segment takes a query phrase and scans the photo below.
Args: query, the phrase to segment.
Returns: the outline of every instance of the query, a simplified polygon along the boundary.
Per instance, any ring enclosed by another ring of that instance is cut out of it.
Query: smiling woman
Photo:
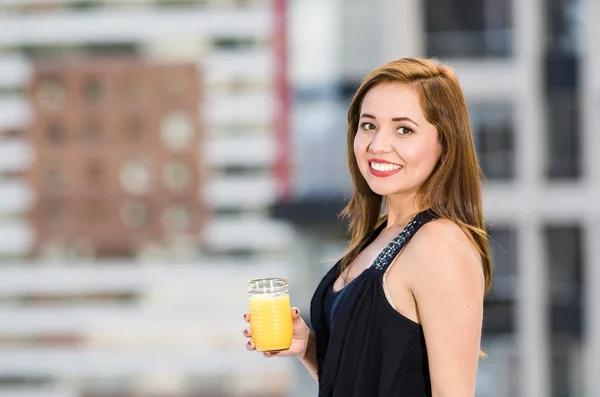
[[[466,103],[453,69],[434,60],[404,58],[381,66],[367,76],[355,94],[348,112],[347,141],[348,164],[354,185],[353,197],[341,214],[349,219],[350,242],[346,253],[322,279],[311,301],[311,321],[314,329],[307,328],[297,309],[292,309],[294,332],[290,349],[265,356],[297,356],[318,382],[320,396],[391,396],[436,397],[473,396],[480,348],[484,296],[491,284],[491,265],[481,206],[480,170],[475,153]],[[252,331],[249,327],[243,333],[251,337]],[[247,347],[254,350],[251,340]]]

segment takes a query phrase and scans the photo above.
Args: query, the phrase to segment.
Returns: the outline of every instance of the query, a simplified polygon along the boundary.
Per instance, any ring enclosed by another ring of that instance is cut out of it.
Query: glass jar
[[[264,278],[248,280],[250,323],[252,331],[252,338],[256,346],[256,350],[262,352],[286,350],[290,348],[293,334],[290,298],[289,293],[289,287],[287,278]]]

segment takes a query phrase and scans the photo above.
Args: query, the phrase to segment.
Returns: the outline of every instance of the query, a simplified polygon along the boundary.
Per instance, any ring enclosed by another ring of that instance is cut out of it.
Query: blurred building
[[[210,210],[201,244],[203,253],[210,255],[235,255],[249,257],[267,252],[282,252],[289,243],[291,232],[282,222],[268,218],[264,212],[280,193],[285,195],[289,181],[285,145],[287,109],[287,87],[285,71],[285,32],[283,8],[270,0],[236,1],[200,1],[170,2],[143,0],[121,1],[80,1],[8,0],[2,2],[0,103],[1,109],[0,123],[6,155],[2,165],[2,173],[7,178],[30,166],[35,155],[21,137],[34,115],[24,91],[37,62],[60,61],[75,61],[92,57],[135,57],[162,62],[193,62],[201,72],[202,90],[199,103],[202,117],[198,122],[204,136],[202,146],[198,148],[200,163],[206,169],[205,184],[199,194]],[[14,244],[5,243],[4,256],[20,256],[31,248],[35,239],[31,228],[16,215],[13,223],[5,225]],[[33,195],[14,178],[7,181],[3,212],[17,215],[26,209]]]
[[[484,206],[494,263],[494,285],[486,304],[483,346],[492,358],[480,363],[477,396],[501,397],[524,396],[596,396],[600,366],[600,302],[597,291],[600,284],[600,255],[594,251],[600,231],[600,213],[596,207],[600,196],[598,119],[600,99],[600,52],[593,44],[599,34],[600,7],[596,1],[578,0],[515,1],[507,0],[381,0],[376,2],[331,0],[296,2],[291,25],[299,41],[294,66],[295,140],[304,144],[296,146],[294,171],[298,178],[294,199],[277,203],[272,214],[297,224],[297,264],[314,263],[312,288],[334,261],[343,251],[343,225],[337,218],[349,185],[342,154],[345,150],[345,111],[353,92],[367,72],[384,62],[406,56],[436,56],[456,68],[469,105],[476,146],[485,175]],[[318,26],[316,34],[303,35],[303,22],[313,14],[330,22]],[[332,129],[332,118],[338,121]]]
[[[271,219],[268,208],[278,197],[290,194],[287,143],[288,84],[286,74],[286,1],[263,0],[1,0],[0,5],[0,329],[0,395],[13,397],[130,396],[281,396],[289,388],[290,362],[267,361],[244,351],[242,312],[246,310],[246,279],[274,274],[297,278],[287,264],[294,231],[286,221]]]
[[[195,65],[159,65],[137,60],[92,60],[43,66],[37,69],[31,79],[29,101],[34,118],[25,133],[26,141],[35,153],[35,159],[27,171],[29,186],[37,198],[30,212],[31,224],[35,226],[36,244],[31,253],[34,257],[58,250],[86,257],[133,257],[152,244],[170,245],[171,241],[179,239],[195,242],[200,233],[200,224],[205,216],[202,202],[198,199],[200,169],[199,164],[200,132],[198,128],[198,73]]]

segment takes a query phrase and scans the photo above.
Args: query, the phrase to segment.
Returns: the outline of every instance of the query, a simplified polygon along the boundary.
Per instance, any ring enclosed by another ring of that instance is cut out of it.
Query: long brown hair
[[[411,85],[418,93],[422,110],[429,123],[436,127],[442,149],[439,161],[430,175],[418,192],[419,206],[426,205],[440,217],[453,221],[461,227],[475,244],[480,252],[485,280],[485,291],[487,295],[491,287],[492,267],[483,215],[480,182],[483,175],[477,160],[466,102],[455,72],[448,66],[438,61],[414,58],[403,58],[386,64],[372,71],[363,81],[353,97],[348,111],[347,126],[347,159],[354,187],[351,199],[340,215],[349,220],[350,244],[341,261],[340,272],[347,268],[366,245],[373,230],[387,220],[387,215],[381,215],[382,197],[371,190],[360,172],[353,148],[363,99],[368,91],[379,84],[388,83],[402,83]]]

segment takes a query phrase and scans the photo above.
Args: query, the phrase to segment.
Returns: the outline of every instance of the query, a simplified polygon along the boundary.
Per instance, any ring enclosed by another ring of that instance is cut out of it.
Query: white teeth
[[[401,168],[401,167],[402,166],[393,164],[385,163],[379,163],[371,162],[370,165],[372,169],[382,172],[387,172],[395,170]]]

